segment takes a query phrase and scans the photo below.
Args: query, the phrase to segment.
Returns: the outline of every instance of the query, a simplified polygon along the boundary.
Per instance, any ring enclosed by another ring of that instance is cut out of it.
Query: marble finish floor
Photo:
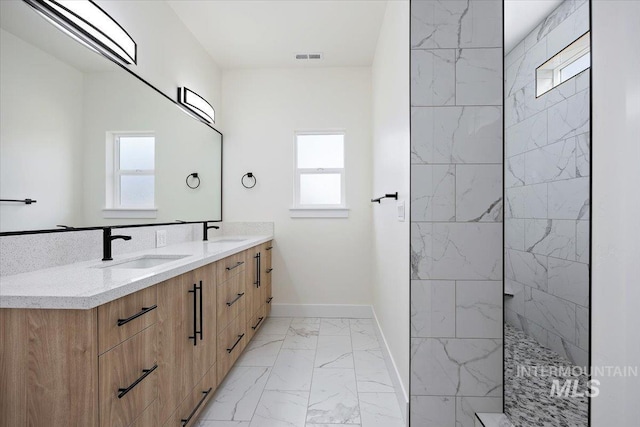
[[[404,427],[397,399],[376,333],[376,327],[371,319],[295,318],[280,318],[272,317],[267,319],[222,383],[200,417],[198,426],[203,427]]]
[[[551,350],[541,346],[532,338],[510,325],[505,324],[505,413],[513,424],[519,427],[537,426],[548,427],[586,427],[588,423],[588,397],[565,397],[551,396],[552,381],[557,378],[562,386],[566,379],[579,379],[579,392],[583,392],[587,383],[587,378],[584,374],[577,377],[518,375],[517,366],[534,367],[570,367],[574,366],[571,362]]]

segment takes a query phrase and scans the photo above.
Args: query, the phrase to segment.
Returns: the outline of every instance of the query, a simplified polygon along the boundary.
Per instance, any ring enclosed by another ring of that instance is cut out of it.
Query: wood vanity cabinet
[[[159,306],[158,311],[159,385],[159,419],[162,424],[169,418],[183,400],[210,369],[216,360],[216,325],[217,319],[216,308],[216,263],[213,263],[161,283],[157,285]]]
[[[269,312],[271,296],[271,256],[268,242],[89,310],[45,309],[0,309],[0,427],[53,426],[106,427],[191,427]]]

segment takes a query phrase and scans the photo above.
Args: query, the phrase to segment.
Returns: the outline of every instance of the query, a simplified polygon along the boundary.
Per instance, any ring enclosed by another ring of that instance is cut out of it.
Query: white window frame
[[[538,98],[556,87],[578,75],[590,68],[590,66],[577,73],[563,77],[562,72],[564,69],[580,59],[590,54],[590,32],[586,32],[548,60],[537,68],[535,73],[536,83],[536,98]]]
[[[293,206],[290,210],[290,216],[294,218],[343,218],[348,217],[349,210],[346,203],[346,162],[347,164],[346,149],[347,139],[345,130],[331,130],[307,131],[295,131],[293,140],[294,150],[293,149],[294,156],[293,160],[294,166],[294,199]],[[343,168],[298,168],[298,136],[303,135],[342,135],[343,141]],[[306,174],[339,174],[341,182],[341,202],[338,204],[321,204],[305,205],[300,203],[300,184],[301,176]]]
[[[120,204],[121,176],[155,176],[155,157],[154,160],[154,169],[136,170],[120,169],[120,138],[127,137],[154,137],[154,154],[155,152],[155,132],[109,132],[107,135],[107,153],[111,158],[106,162],[107,168],[106,183],[107,181],[107,196],[106,207],[103,211],[103,218],[157,218],[156,197],[156,189],[154,183],[154,202],[153,206],[139,207],[140,206],[133,207]]]

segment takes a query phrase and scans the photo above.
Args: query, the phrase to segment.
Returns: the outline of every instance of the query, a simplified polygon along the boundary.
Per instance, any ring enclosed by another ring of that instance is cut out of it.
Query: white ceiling
[[[562,0],[505,0],[504,12],[505,38],[505,52],[509,52],[555,9],[564,1]]]
[[[218,64],[223,68],[288,67],[304,65],[294,59],[294,54],[308,52],[324,54],[324,59],[318,62],[306,61],[304,66],[369,66],[372,62],[387,1],[377,0],[271,0],[267,1],[233,0],[200,1],[196,0],[167,0],[171,7]]]

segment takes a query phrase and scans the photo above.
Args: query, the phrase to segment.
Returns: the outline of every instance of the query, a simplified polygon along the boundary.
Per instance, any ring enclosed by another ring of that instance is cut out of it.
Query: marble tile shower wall
[[[415,1],[411,2],[411,360],[411,427],[473,427],[475,412],[502,412],[502,375],[503,316],[502,253],[503,184],[502,119],[503,94],[502,0]]]
[[[584,72],[537,98],[535,94],[535,68],[589,30],[589,5],[587,0],[567,0],[506,56],[505,159],[506,208],[505,213],[505,267],[506,283],[514,292],[514,296],[505,298],[505,315],[508,323],[530,335],[540,343],[582,366],[588,364],[589,332],[589,155],[590,145],[589,70]]]

